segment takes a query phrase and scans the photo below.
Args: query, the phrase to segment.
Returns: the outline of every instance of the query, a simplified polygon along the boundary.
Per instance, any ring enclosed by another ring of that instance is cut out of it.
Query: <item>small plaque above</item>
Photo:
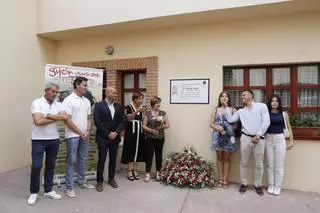
[[[208,79],[171,79],[170,82],[170,104],[209,104],[209,98],[210,80]]]

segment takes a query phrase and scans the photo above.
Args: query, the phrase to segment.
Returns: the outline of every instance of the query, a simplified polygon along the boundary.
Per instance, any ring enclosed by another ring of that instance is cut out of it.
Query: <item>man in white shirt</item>
[[[66,127],[65,133],[65,137],[67,141],[67,157],[66,180],[66,194],[73,199],[76,195],[74,189],[74,181],[73,179],[74,167],[76,163],[77,173],[77,182],[81,189],[92,189],[95,187],[85,182],[85,162],[87,158],[90,139],[91,123],[91,108],[90,101],[83,96],[87,91],[87,83],[88,79],[84,77],[76,77],[73,83],[74,92],[64,99],[63,103],[63,107],[65,111],[74,124],[81,130],[81,134],[77,133]]]
[[[240,169],[241,181],[242,183],[240,187],[239,192],[242,194],[246,192],[248,183],[247,178],[247,173],[248,161],[251,154],[253,152],[254,161],[255,165],[254,172],[255,176],[254,181],[254,188],[257,194],[261,196],[264,194],[262,189],[263,165],[264,154],[265,146],[265,140],[264,136],[270,124],[270,117],[267,106],[262,103],[257,103],[253,101],[254,95],[251,90],[247,90],[242,92],[242,100],[245,108],[240,109],[232,115],[228,114],[227,118],[228,122],[233,123],[240,120],[242,125],[242,134],[240,139],[241,155]]]
[[[56,121],[64,121],[72,130],[80,132],[77,128],[72,125],[67,115],[63,113],[62,106],[60,102],[55,101],[58,92],[59,86],[56,84],[50,82],[45,85],[45,92],[44,96],[38,99],[34,100],[31,107],[31,111],[33,120],[32,127],[32,164],[30,184],[30,195],[27,201],[27,203],[31,205],[36,203],[36,202],[40,187],[40,174],[44,152],[46,153],[45,165],[44,188],[44,196],[53,199],[60,199],[61,196],[52,190],[54,170],[59,147],[59,135]]]

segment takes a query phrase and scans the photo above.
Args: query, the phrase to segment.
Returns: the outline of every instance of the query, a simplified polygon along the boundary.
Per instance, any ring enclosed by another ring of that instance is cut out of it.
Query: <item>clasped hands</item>
[[[260,138],[260,136],[258,135],[254,136],[256,137],[252,137],[251,141],[253,144],[257,144],[259,142]]]
[[[154,128],[156,129],[151,129],[151,131],[150,132],[155,135],[158,135],[160,128],[158,127]]]
[[[225,135],[226,133],[225,129],[221,126],[220,125],[217,129],[217,131],[221,133],[221,135]]]
[[[108,135],[108,139],[112,141],[113,140],[118,136],[118,133],[116,132],[110,132]]]
[[[141,113],[139,112],[144,113],[146,109],[146,107],[142,106],[140,107],[133,113],[129,115],[128,116],[128,120],[134,120],[134,119],[136,115],[137,114]]]
[[[88,130],[84,132],[82,132],[82,134],[80,136],[81,139],[85,140],[89,139],[90,135],[90,131]]]

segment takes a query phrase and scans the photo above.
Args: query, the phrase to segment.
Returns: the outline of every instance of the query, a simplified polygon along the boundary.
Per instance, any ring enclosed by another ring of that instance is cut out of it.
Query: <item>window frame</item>
[[[121,104],[122,102],[124,106],[125,100],[125,93],[128,92],[133,92],[131,93],[137,92],[141,92],[145,93],[147,92],[147,88],[140,88],[139,81],[139,76],[141,73],[145,73],[146,75],[146,69],[142,69],[140,70],[133,70],[122,72],[121,77]],[[125,75],[127,75],[128,74],[133,74],[134,76],[134,88],[129,88],[131,89],[125,88]]]
[[[318,70],[320,70],[320,62],[309,62],[305,63],[294,63],[272,64],[248,65],[223,66],[223,91],[236,90],[241,91],[246,90],[265,89],[265,100],[273,94],[273,90],[290,90],[290,106],[287,110],[292,114],[296,114],[302,112],[315,112],[320,111],[320,107],[298,106],[298,102],[299,92],[300,89],[320,89],[320,84],[315,85],[301,84],[298,83],[298,66],[318,66]],[[226,86],[224,80],[225,71],[231,70],[234,69],[243,69],[243,86]],[[272,68],[290,68],[290,85],[279,85],[273,86],[273,75]],[[254,68],[266,69],[266,86],[250,86],[250,75],[249,70]]]

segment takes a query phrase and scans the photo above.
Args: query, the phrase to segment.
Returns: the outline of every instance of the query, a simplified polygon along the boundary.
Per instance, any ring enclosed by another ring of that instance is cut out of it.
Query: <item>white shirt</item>
[[[114,118],[115,110],[114,106],[114,102],[112,103],[110,103],[106,98],[105,100],[111,113],[112,120]]]
[[[228,111],[227,114],[227,118],[228,122],[233,123],[239,120],[240,119],[242,126],[242,132],[243,132],[250,135],[256,135],[263,136],[267,130],[270,124],[270,117],[268,109],[266,105],[262,103],[258,103],[252,102],[252,105],[249,107],[245,107],[241,109],[240,109],[232,115]]]
[[[66,97],[62,103],[64,111],[69,115],[71,116],[71,119],[78,128],[83,132],[87,131],[88,123],[88,115],[91,115],[91,108],[90,101],[86,98],[84,96],[80,97],[73,92],[73,93]],[[79,137],[79,135],[71,130],[67,127],[65,129],[65,138]]]
[[[32,140],[47,140],[58,139],[59,135],[57,126],[57,122],[51,123],[46,125],[36,126],[33,119],[32,121]],[[46,97],[42,97],[33,101],[31,107],[31,111],[32,115],[36,113],[39,113],[45,115],[43,116],[47,116],[47,114],[56,114],[62,111],[62,105],[60,102],[54,101],[50,104],[45,98]]]

